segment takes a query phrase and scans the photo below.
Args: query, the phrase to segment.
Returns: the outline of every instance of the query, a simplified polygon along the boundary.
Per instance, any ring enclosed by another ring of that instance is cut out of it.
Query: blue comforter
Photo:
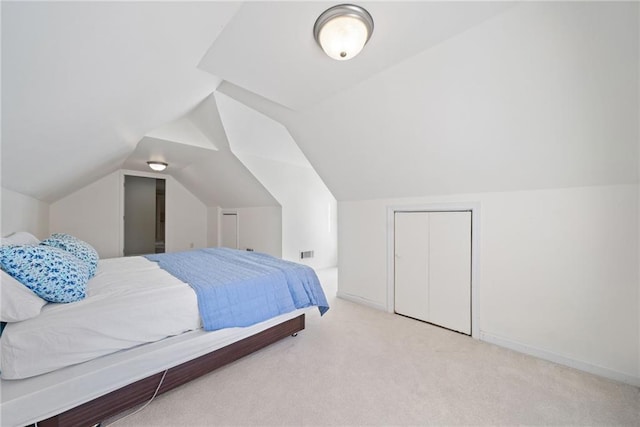
[[[174,253],[147,255],[147,259],[158,262],[159,266],[184,282],[188,283],[196,292],[201,319],[205,330],[216,330],[229,327],[242,327],[251,325],[299,308],[318,306],[321,316],[330,308],[315,272],[307,266],[279,259],[263,253],[242,251],[225,248],[208,248]]]

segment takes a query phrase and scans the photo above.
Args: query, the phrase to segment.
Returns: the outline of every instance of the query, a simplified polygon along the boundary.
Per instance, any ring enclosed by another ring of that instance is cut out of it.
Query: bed
[[[166,391],[270,344],[304,329],[305,314],[312,309],[320,309],[322,314],[329,308],[315,273],[308,267],[276,259],[263,254],[252,254],[241,251],[209,248],[164,256],[117,258],[98,261],[94,275],[87,283],[85,297],[73,303],[48,303],[43,305],[39,314],[29,319],[7,324],[0,338],[1,382],[1,425],[18,426],[37,422],[39,426],[54,425],[93,425]],[[210,257],[241,259],[237,267],[215,262],[215,286],[209,289],[198,281],[212,276],[211,270],[203,270],[194,278],[182,277],[200,263],[209,263]],[[238,288],[240,282],[227,284],[243,269],[244,284],[240,288],[265,287],[257,298],[245,290],[228,293],[221,291],[227,286]],[[292,286],[287,265],[303,273],[310,286]],[[266,282],[268,275],[286,278],[275,292]],[[275,300],[276,309],[261,310],[265,299]],[[287,302],[283,293],[285,288],[295,301],[293,306]],[[213,292],[213,299],[206,300],[206,292]],[[173,273],[167,263],[179,266]],[[241,311],[249,306],[250,317]],[[211,309],[221,314],[212,316]],[[211,310],[203,316],[202,309]]]

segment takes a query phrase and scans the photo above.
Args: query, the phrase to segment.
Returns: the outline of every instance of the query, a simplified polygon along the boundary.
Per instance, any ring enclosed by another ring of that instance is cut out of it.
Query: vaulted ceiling
[[[209,206],[267,206],[277,202],[230,151],[213,92],[217,90],[282,123],[338,200],[629,182],[637,180],[638,5],[633,3],[602,3],[410,2],[364,2],[375,21],[373,37],[360,55],[351,61],[334,61],[326,57],[313,40],[312,29],[316,16],[335,3],[319,2],[2,2],[2,187],[51,202],[119,168],[144,169],[148,157],[161,157],[171,164],[167,170]],[[260,152],[260,135],[247,151]]]

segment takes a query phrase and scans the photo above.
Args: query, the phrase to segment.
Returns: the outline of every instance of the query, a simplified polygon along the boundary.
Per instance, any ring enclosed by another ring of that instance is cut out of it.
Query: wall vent
[[[314,251],[312,250],[310,251],[304,251],[300,253],[300,257],[301,259],[312,258],[314,257]]]

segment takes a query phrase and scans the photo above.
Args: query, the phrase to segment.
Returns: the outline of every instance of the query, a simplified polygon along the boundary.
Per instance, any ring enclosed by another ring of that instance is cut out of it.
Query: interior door
[[[467,334],[471,333],[471,212],[430,212],[429,217],[429,298],[429,322],[457,331]]]
[[[131,175],[124,175],[124,244],[123,251],[125,256],[140,255],[165,252],[165,180]]]
[[[395,312],[467,334],[471,334],[471,212],[395,212]]]
[[[125,175],[124,190],[124,255],[129,256],[155,253],[156,220],[156,179],[136,176]]]
[[[222,222],[221,231],[222,239],[221,243],[223,247],[238,249],[238,222],[236,213],[222,213]]]
[[[396,212],[395,217],[395,311],[400,314],[426,321],[429,319],[428,306],[428,266],[429,248],[428,239],[429,229],[428,216],[423,212]]]

